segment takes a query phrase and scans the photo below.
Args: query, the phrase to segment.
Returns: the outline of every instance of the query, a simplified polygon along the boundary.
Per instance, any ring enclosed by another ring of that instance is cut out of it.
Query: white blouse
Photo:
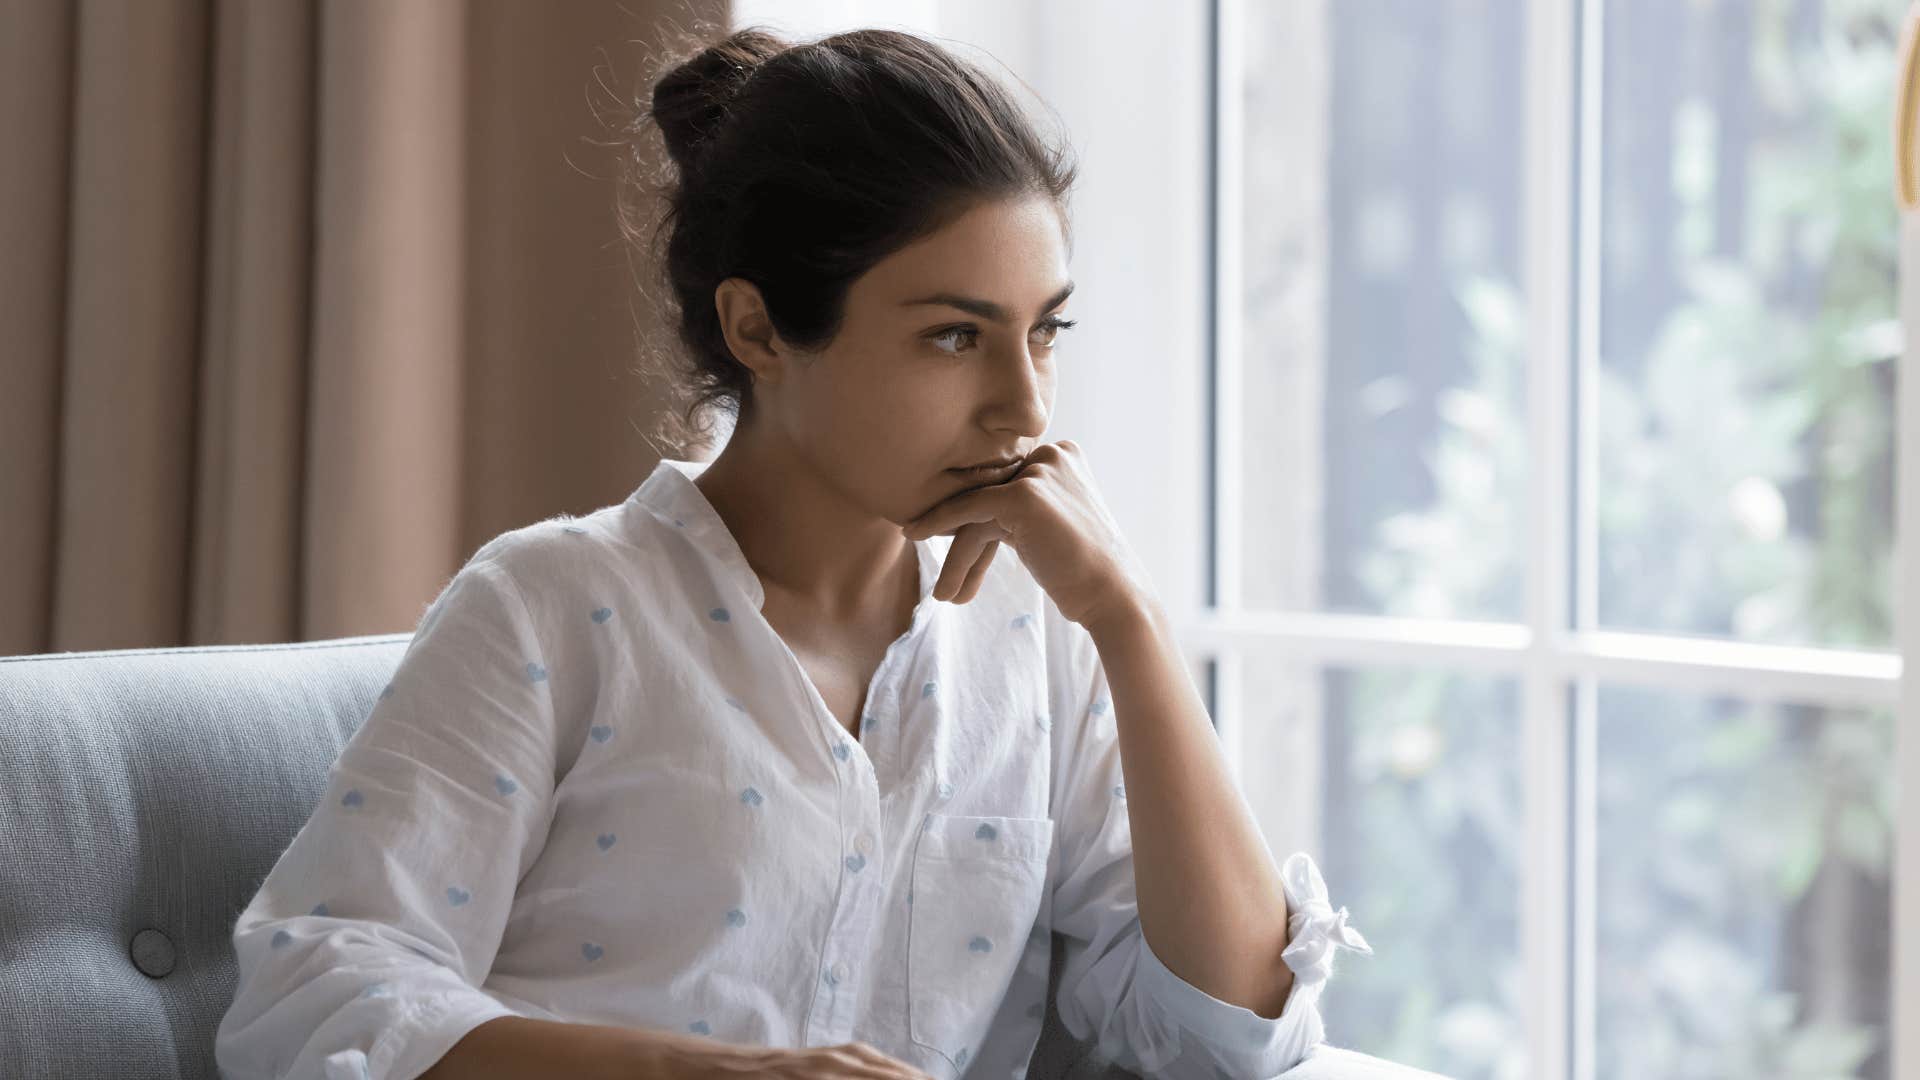
[[[796,1048],[864,1041],[937,1077],[1022,1077],[1043,1024],[1052,933],[1064,939],[1057,1009],[1067,1031],[1133,1071],[1173,1077],[1274,1077],[1325,1039],[1317,1004],[1336,946],[1370,953],[1304,852],[1285,859],[1294,985],[1281,1017],[1270,1019],[1212,997],[1168,971],[1141,935],[1119,746],[1101,661],[1085,628],[1064,618],[1004,544],[974,601],[956,606],[930,597],[950,537],[919,541],[920,602],[872,676],[858,740],[837,721],[786,644],[760,613],[764,591],[726,526],[692,481],[706,463],[664,460],[623,504],[512,530],[483,545],[428,608],[391,680],[330,770],[325,795],[235,924],[239,985],[215,1037],[223,1077],[415,1078],[480,1022],[507,1015],[690,1032],[733,1043]]]

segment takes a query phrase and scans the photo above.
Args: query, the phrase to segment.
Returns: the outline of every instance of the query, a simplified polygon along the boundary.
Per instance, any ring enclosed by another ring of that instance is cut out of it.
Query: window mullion
[[[1560,661],[1571,626],[1573,489],[1570,453],[1573,360],[1572,305],[1575,281],[1566,255],[1572,212],[1575,47],[1579,37],[1575,0],[1548,0],[1527,7],[1524,216],[1527,335],[1527,429],[1531,463],[1527,487],[1526,625],[1531,638],[1523,672],[1522,778],[1525,821],[1521,869],[1521,947],[1529,1073],[1538,1077],[1570,1078],[1573,909],[1569,762],[1573,760],[1567,686]],[[1579,907],[1591,907],[1590,898],[1577,898]]]

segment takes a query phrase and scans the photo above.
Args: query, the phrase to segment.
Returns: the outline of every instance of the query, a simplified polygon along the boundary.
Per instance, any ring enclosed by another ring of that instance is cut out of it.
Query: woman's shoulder
[[[537,595],[568,595],[576,588],[593,588],[610,578],[630,578],[635,570],[655,566],[670,557],[670,546],[653,516],[629,503],[604,507],[579,517],[563,513],[505,531],[482,544],[468,560],[467,568],[481,567],[501,573],[519,587],[531,605]]]
[[[657,546],[657,521],[629,503],[604,506],[583,516],[561,513],[502,532],[481,545],[471,556],[471,561],[492,561],[517,572],[535,572],[549,566],[574,562],[580,554],[608,553],[614,549],[642,550]]]

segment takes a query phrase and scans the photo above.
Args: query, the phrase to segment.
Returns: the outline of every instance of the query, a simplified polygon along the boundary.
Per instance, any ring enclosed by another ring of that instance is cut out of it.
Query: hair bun
[[[738,30],[672,69],[654,84],[649,111],[663,133],[667,150],[683,175],[693,170],[703,150],[724,123],[729,106],[740,88],[762,63],[786,49],[789,44],[762,29],[752,28]]]

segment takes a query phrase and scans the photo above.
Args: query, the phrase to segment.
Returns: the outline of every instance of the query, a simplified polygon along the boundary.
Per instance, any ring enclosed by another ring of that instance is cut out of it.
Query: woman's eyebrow
[[[903,302],[902,306],[937,305],[951,306],[983,318],[998,322],[1008,322],[1011,318],[1006,309],[992,301],[946,293],[938,293],[922,298]],[[1075,283],[1070,281],[1051,298],[1041,309],[1042,313],[1056,307],[1067,299],[1075,288]]]

